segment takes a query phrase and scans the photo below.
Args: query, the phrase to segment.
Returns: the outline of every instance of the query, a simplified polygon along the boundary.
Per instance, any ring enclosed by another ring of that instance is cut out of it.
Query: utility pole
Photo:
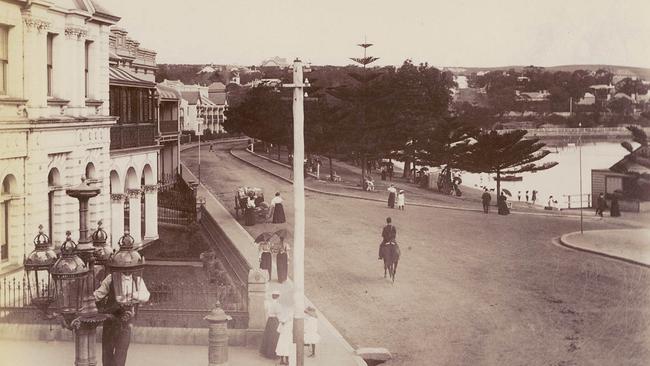
[[[201,183],[201,136],[203,133],[203,122],[199,121],[197,125],[198,146],[198,180],[199,186]]]
[[[294,204],[294,250],[293,255],[294,311],[293,335],[296,346],[296,366],[304,366],[304,311],[305,307],[304,294],[304,258],[305,236],[305,209],[304,184],[304,88],[309,86],[308,81],[303,79],[303,66],[301,60],[296,58],[293,65],[293,84],[285,84],[284,87],[293,87],[293,142],[294,146],[293,155],[293,182]]]
[[[582,235],[583,233],[583,202],[582,179],[582,169],[581,146],[582,145],[581,138],[582,132],[581,127],[582,123],[579,123],[579,137],[578,141],[579,149],[579,172],[580,195],[579,193],[580,199],[580,231]]]

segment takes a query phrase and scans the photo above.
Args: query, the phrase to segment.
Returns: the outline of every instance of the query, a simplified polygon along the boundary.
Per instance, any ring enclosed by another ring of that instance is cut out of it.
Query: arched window
[[[96,180],[96,174],[94,164],[91,162],[89,162],[86,166],[85,171],[85,175],[86,179],[91,180],[89,181]]]
[[[13,190],[15,186],[15,177],[12,175],[8,175],[3,179],[0,194],[0,261],[5,261],[9,259],[10,222],[11,200],[11,195],[13,194]]]
[[[54,224],[55,210],[55,198],[56,190],[60,185],[60,177],[58,169],[54,168],[49,171],[48,177],[48,234],[51,241],[54,237],[54,230],[55,222]]]

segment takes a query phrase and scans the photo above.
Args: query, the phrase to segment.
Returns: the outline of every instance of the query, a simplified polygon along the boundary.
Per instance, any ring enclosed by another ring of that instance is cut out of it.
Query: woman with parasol
[[[285,242],[285,238],[288,236],[288,231],[285,229],[280,229],[273,234],[279,238],[279,243],[275,244],[275,249],[277,252],[276,258],[277,274],[278,282],[282,283],[286,281],[288,276],[288,255],[289,245]]]
[[[272,267],[272,257],[270,239],[274,235],[268,232],[264,232],[258,236],[255,240],[259,247],[259,253],[260,269],[268,271],[268,280],[271,281]]]
[[[280,196],[280,192],[276,192],[275,197],[271,200],[272,216],[272,223],[284,223],[286,220],[284,211],[283,206],[283,200]]]

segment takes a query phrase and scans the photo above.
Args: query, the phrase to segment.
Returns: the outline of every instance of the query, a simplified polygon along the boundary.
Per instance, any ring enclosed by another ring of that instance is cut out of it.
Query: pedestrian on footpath
[[[392,220],[389,216],[386,219],[386,224],[382,231],[382,240],[379,246],[379,250],[378,259],[381,260],[383,259],[383,250],[386,244],[391,242],[395,242],[396,238],[396,228],[392,224]]]
[[[283,200],[281,197],[279,192],[276,192],[275,197],[271,201],[270,205],[272,210],[272,223],[284,223],[286,220],[285,213],[283,207]]]
[[[535,205],[535,203],[537,199],[537,193],[539,193],[535,190],[533,190],[532,193],[531,202],[532,200],[532,205]]]
[[[597,199],[596,210],[596,215],[601,217],[602,219],[604,210],[607,208],[607,204],[603,193],[600,193]]]
[[[268,275],[268,280],[271,281],[272,271],[272,257],[271,244],[267,241],[263,241],[259,243],[259,255],[260,269],[267,271]]]
[[[283,306],[279,303],[280,294],[279,290],[274,290],[272,293],[272,298],[267,309],[267,320],[260,348],[260,354],[265,357],[271,359],[276,359],[276,348],[278,343],[279,335],[278,330],[279,322],[278,318],[283,312]]]
[[[304,346],[311,346],[311,352],[308,357],[314,357],[315,355],[316,344],[320,342],[320,336],[318,333],[318,321],[316,311],[317,310],[309,305],[304,311],[306,315],[304,322]]]
[[[528,189],[525,193],[525,197],[527,204],[529,201],[529,193]]]
[[[280,236],[280,242],[278,245],[276,259],[277,274],[278,282],[282,283],[286,281],[288,276],[288,253],[289,247],[287,243],[285,243],[284,238]]]
[[[507,199],[506,195],[502,192],[501,193],[497,198],[498,214],[501,215],[507,215],[511,212],[510,211],[507,205]]]
[[[482,198],[483,209],[485,214],[488,214],[489,212],[489,207],[491,200],[491,196],[489,193],[487,188],[485,188],[481,198]]]
[[[95,300],[98,304],[98,310],[103,313],[107,314],[108,318],[103,322],[102,341],[102,365],[109,366],[124,366],[126,361],[129,346],[131,338],[132,323],[135,316],[136,306],[131,306],[125,307],[117,302],[115,286],[119,286],[118,294],[132,298],[136,303],[145,303],[149,300],[150,294],[142,278],[133,274],[127,274],[118,273],[114,274],[108,274],[101,283],[98,289],[93,292]]]
[[[518,200],[520,203],[521,199],[521,191],[518,191]]]
[[[400,210],[404,211],[405,209],[405,195],[404,190],[400,190],[397,196],[397,206],[398,210]]]
[[[293,321],[292,312],[285,308],[279,317],[280,324],[278,325],[277,332],[279,332],[279,336],[276,347],[275,351],[276,355],[280,357],[280,365],[288,365],[289,363],[288,359],[291,352],[293,340]]]
[[[391,184],[387,190],[389,192],[388,199],[388,207],[390,208],[394,208],[397,190],[393,184]]]

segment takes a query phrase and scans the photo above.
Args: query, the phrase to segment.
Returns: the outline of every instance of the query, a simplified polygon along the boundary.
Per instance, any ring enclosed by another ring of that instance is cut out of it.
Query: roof
[[[623,98],[627,99],[631,101],[633,101],[635,100],[626,94],[621,92],[614,94],[614,98]]]
[[[178,91],[173,88],[160,84],[159,83],[156,87],[158,91],[160,100],[168,100],[177,101],[181,99],[181,95]]]
[[[157,85],[153,82],[143,80],[131,74],[126,70],[120,69],[114,66],[109,66],[109,84],[112,85],[133,87],[148,88],[153,88]]]
[[[639,146],[639,147],[629,154],[628,154],[616,163],[609,168],[611,171],[618,172],[631,172],[629,171],[644,173],[650,173],[650,146]]]
[[[199,95],[200,100],[202,105],[209,107],[215,107],[218,106],[214,103],[208,98],[202,95]]]
[[[226,103],[226,93],[224,92],[222,93],[209,93],[208,97],[210,101],[217,105],[225,105]]]
[[[200,95],[198,91],[181,91],[182,100],[183,99],[187,100],[188,104],[197,104],[198,101],[200,97]]]
[[[219,82],[214,82],[208,86],[208,90],[209,92],[218,91],[225,91],[225,86],[223,83]]]

